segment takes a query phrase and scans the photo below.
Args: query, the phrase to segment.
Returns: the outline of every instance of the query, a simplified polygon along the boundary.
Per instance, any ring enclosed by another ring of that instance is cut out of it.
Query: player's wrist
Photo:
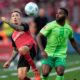
[[[45,51],[43,50],[45,49],[40,49],[41,52]]]
[[[12,61],[13,60],[10,60],[6,61],[10,64]]]

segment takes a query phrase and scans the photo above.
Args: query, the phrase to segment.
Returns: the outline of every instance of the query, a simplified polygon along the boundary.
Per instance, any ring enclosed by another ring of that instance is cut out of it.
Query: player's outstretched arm
[[[6,21],[5,22],[11,26],[9,27],[11,27],[16,30],[19,31],[24,31],[24,27],[23,26],[19,26],[11,23],[12,22]]]
[[[13,48],[14,48],[11,56],[9,60],[6,62],[5,63],[3,66],[4,68],[8,68],[9,67],[11,62],[15,59],[18,54],[18,51],[15,43],[11,37],[11,39]]]
[[[41,37],[44,36],[40,33],[39,33],[36,38],[37,42],[38,45],[41,51],[41,55],[46,58],[47,56],[46,51],[45,53],[44,48],[41,41]]]
[[[80,54],[80,51],[74,38],[71,38],[70,40],[71,44],[76,51]]]
[[[18,31],[25,31],[25,27],[23,26],[19,26],[12,23],[4,17],[3,18],[2,16],[1,21],[6,23],[9,25],[11,25],[9,26]],[[28,26],[26,24],[26,26],[28,30]]]
[[[4,68],[8,68],[9,67],[11,62],[14,60],[18,53],[18,51],[17,53],[14,49],[13,52],[9,60],[6,62],[5,63],[3,66]]]

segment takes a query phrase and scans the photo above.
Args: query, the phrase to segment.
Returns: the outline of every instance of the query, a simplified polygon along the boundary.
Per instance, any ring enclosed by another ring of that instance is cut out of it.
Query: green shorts
[[[53,57],[55,58],[49,56],[48,58],[42,59],[42,65],[46,64],[53,68],[54,67],[62,66],[66,67],[66,58],[57,57]]]

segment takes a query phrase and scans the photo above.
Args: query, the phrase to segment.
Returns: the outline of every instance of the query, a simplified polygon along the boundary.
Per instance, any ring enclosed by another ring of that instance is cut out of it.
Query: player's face
[[[13,12],[11,15],[11,21],[13,24],[20,25],[21,23],[21,15],[17,12]]]
[[[59,8],[56,14],[56,19],[57,21],[61,21],[65,20],[66,17],[64,11],[60,9]]]
[[[44,10],[43,8],[39,10],[39,14],[41,17],[45,16],[45,8]]]

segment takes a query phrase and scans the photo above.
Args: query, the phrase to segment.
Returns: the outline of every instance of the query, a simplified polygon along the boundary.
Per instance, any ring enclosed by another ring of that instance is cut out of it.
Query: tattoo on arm
[[[5,22],[11,26],[9,27],[11,27],[16,30],[19,31],[24,31],[24,27],[23,26],[19,26],[11,23],[12,22],[7,21]]]

